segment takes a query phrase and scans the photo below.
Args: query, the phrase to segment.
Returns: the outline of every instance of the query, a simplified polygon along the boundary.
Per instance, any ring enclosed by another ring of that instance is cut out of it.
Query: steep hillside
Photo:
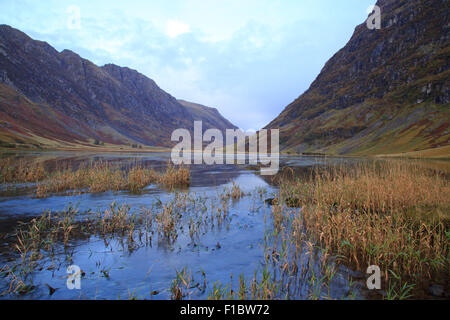
[[[32,39],[20,31],[5,25],[0,25],[0,145],[6,146],[16,144],[20,145],[25,143],[37,146],[45,146],[64,143],[92,144],[95,140],[113,144],[127,144],[136,143],[155,146],[171,146],[170,138],[172,131],[178,128],[193,128],[194,115],[183,106],[173,97],[159,88],[155,82],[134,70],[110,64],[100,67],[68,50],[59,52],[46,43]],[[195,114],[197,119],[202,114]],[[210,117],[208,112],[206,119]]]
[[[450,55],[449,36],[450,32],[448,0],[378,0],[377,5],[381,7],[382,19],[382,28],[378,30],[368,30],[365,22],[358,26],[347,45],[332,57],[326,64],[319,75],[306,92],[288,106],[267,128],[280,128],[280,142],[284,151],[305,152],[315,152],[333,154],[378,154],[401,153],[440,147],[449,145],[450,94],[449,83],[450,73],[449,69]]]
[[[204,127],[212,128],[216,128],[224,132],[227,129],[237,129],[237,127],[230,122],[221,115],[217,109],[194,103],[183,100],[178,100],[179,103],[185,107],[195,120],[202,120]]]

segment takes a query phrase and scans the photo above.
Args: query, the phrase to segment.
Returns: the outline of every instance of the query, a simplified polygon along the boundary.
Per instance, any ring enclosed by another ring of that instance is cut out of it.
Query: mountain
[[[209,128],[217,128],[223,132],[227,129],[238,129],[238,128],[222,116],[217,109],[179,99],[178,102],[185,107],[195,120],[203,120],[203,126]]]
[[[178,128],[193,129],[193,120],[205,120],[204,130],[209,126],[215,124],[209,110],[203,115],[200,110],[185,107],[169,94],[160,89],[154,81],[134,70],[110,64],[100,67],[69,50],[59,52],[46,43],[32,39],[22,32],[5,25],[0,25],[0,146],[34,146],[39,147],[69,145],[91,145],[95,140],[113,144],[140,144],[164,147],[174,145],[170,140],[172,131]],[[224,120],[217,112],[221,124]]]
[[[294,101],[275,119],[265,128],[279,128],[281,150],[308,153],[368,155],[402,153],[441,147],[444,156],[450,157],[449,141],[450,97],[449,83],[450,75],[449,67],[450,57],[449,37],[450,32],[448,0],[380,0],[376,3],[381,9],[381,29],[368,30],[366,23],[357,26],[349,42],[327,62],[318,76],[307,91]]]

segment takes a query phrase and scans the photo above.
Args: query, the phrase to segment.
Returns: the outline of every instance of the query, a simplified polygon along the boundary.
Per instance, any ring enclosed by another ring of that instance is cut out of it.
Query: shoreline
[[[359,159],[363,158],[372,159],[397,159],[420,160],[431,160],[450,161],[450,153],[448,155],[437,154],[433,155],[437,150],[444,149],[444,154],[447,148],[450,151],[450,146],[440,147],[441,148],[428,149],[417,151],[389,154],[367,154],[355,155],[350,154],[346,155],[311,153],[304,153],[280,152],[278,156],[298,156],[312,158],[340,158]],[[154,153],[171,153],[171,148],[156,147],[148,149],[126,149],[121,147],[117,148],[99,148],[93,147],[91,148],[48,148],[43,149],[21,148],[0,148],[0,154],[19,152],[29,153],[40,152],[45,153],[49,152],[98,153],[139,154]],[[247,152],[243,153],[236,152],[235,155],[255,155],[252,153]],[[264,154],[265,157],[271,157],[271,154]],[[232,153],[223,153],[223,155],[232,155]],[[192,151],[192,153],[197,153],[200,151]],[[424,153],[424,157],[420,155]]]

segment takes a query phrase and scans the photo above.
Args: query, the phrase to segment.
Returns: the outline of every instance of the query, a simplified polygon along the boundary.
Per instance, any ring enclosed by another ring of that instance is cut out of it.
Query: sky
[[[76,1],[44,0],[0,0],[0,24],[7,24],[24,32],[34,39],[48,42],[59,51],[69,49],[100,66],[109,63],[132,68],[154,80],[164,90],[177,98],[217,108],[226,118],[243,130],[257,130],[265,126],[282,112],[285,107],[303,93],[317,76],[327,60],[348,42],[356,26],[364,22],[368,17],[367,9],[376,0],[160,0],[135,0],[121,1],[99,0]]]

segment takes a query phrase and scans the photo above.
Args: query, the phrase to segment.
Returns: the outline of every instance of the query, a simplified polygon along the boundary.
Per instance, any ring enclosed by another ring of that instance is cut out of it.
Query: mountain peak
[[[60,54],[63,56],[69,56],[81,58],[78,54],[68,49],[65,49],[60,52]]]

